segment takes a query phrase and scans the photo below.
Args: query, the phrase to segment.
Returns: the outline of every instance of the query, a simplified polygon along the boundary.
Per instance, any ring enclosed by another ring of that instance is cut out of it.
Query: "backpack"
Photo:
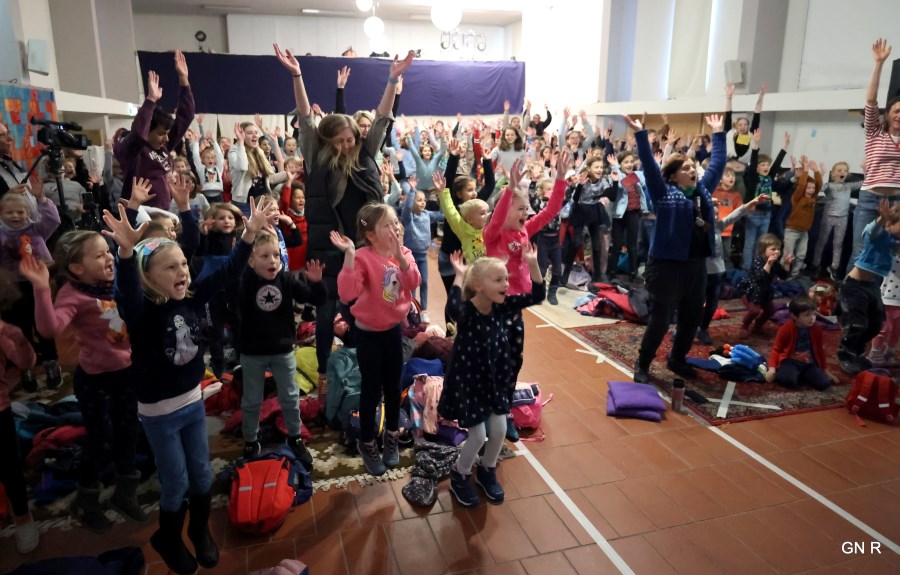
[[[294,377],[295,382],[302,391],[306,394],[310,393],[318,384],[318,364],[315,347],[300,347],[293,350],[296,366]]]
[[[342,348],[332,352],[327,365],[328,388],[325,414],[328,425],[337,430],[347,430],[349,425],[351,412],[359,408],[361,385],[361,376],[357,360],[356,350],[352,348]]]
[[[229,521],[236,528],[248,534],[263,534],[275,530],[284,522],[294,503],[295,489],[290,481],[291,467],[289,460],[285,457],[274,459],[263,459],[240,463],[234,468],[229,505]]]
[[[516,389],[530,388],[534,397],[534,403],[519,405],[511,408],[511,414],[517,429],[529,429],[540,430],[540,435],[528,438],[521,438],[522,440],[543,441],[544,435],[540,425],[541,419],[542,409],[553,397],[552,393],[545,401],[538,386],[538,384],[520,383],[516,383]]]
[[[860,425],[866,425],[858,418],[862,417],[889,424],[894,422],[900,412],[900,406],[896,402],[898,388],[889,375],[885,375],[881,372],[867,370],[858,374],[854,381],[851,389],[845,399],[845,404],[849,411],[857,416],[857,420]]]

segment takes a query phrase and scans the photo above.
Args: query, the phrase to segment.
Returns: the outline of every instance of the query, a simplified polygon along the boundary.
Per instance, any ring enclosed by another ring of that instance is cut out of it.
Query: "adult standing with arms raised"
[[[699,324],[705,299],[706,277],[705,258],[714,252],[715,232],[714,228],[715,214],[711,196],[720,179],[726,162],[725,143],[722,116],[713,115],[705,118],[713,133],[713,145],[709,167],[698,182],[693,160],[680,154],[674,155],[661,170],[655,160],[648,136],[640,121],[624,116],[626,123],[635,130],[638,155],[644,168],[645,180],[655,208],[657,218],[644,279],[650,296],[650,318],[641,342],[638,359],[634,369],[634,382],[649,383],[649,368],[665,335],[674,312],[678,311],[677,329],[667,367],[681,377],[694,378],[697,374],[686,360]]]
[[[884,63],[891,53],[891,48],[885,39],[878,38],[872,46],[872,51],[875,63],[870,81],[868,85],[864,119],[865,143],[865,177],[854,212],[853,227],[853,249],[847,269],[852,268],[863,247],[863,232],[865,227],[879,215],[879,206],[882,199],[886,198],[893,203],[900,197],[900,97],[890,98],[886,105],[883,122],[877,100],[880,77]]]
[[[376,156],[392,119],[392,108],[400,76],[411,66],[414,54],[411,50],[402,61],[395,57],[390,66],[389,77],[372,126],[364,138],[352,117],[344,114],[331,114],[322,119],[317,128],[314,122],[299,63],[289,50],[283,50],[275,43],[275,55],[284,68],[292,74],[297,113],[299,119],[300,147],[306,166],[306,210],[308,226],[307,258],[320,260],[325,265],[324,276],[330,299],[317,308],[316,342],[319,376],[319,397],[325,400],[327,389],[326,370],[334,335],[333,320],[339,308],[337,276],[342,267],[343,255],[330,241],[329,234],[333,229],[350,238],[357,238],[356,216],[360,208],[368,202],[381,203],[383,193]],[[342,314],[352,326],[347,306],[342,306]]]

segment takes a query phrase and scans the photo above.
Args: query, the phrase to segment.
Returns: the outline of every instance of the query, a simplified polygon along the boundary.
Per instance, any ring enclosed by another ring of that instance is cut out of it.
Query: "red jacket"
[[[794,353],[796,348],[798,335],[798,327],[793,319],[780,327],[776,335],[768,364],[770,368],[778,368],[781,362],[791,357]],[[823,344],[823,328],[815,323],[809,330],[813,358],[816,364],[822,369],[826,369],[826,357]]]

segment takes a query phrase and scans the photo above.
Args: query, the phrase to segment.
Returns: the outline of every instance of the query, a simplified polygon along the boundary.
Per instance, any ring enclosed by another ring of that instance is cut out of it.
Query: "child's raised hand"
[[[277,43],[273,44],[276,57],[281,65],[293,75],[298,77],[300,74],[300,67],[299,63],[291,52],[290,50],[282,51]]]
[[[400,76],[406,72],[411,66],[416,53],[410,50],[402,61],[396,54],[390,68],[390,76],[399,80]]]
[[[879,214],[882,220],[884,220],[890,217],[892,212],[892,207],[890,202],[885,198],[880,201],[879,208]]]
[[[732,99],[735,91],[735,87],[734,84],[728,84],[725,86],[725,90],[726,98],[728,99]]]
[[[816,162],[811,160],[808,164],[810,169],[814,172],[818,172],[820,171],[819,166],[820,165]]]
[[[234,132],[236,140],[237,145],[244,145],[244,133],[240,123],[235,121],[234,128]]]
[[[618,171],[614,171],[610,173],[610,177],[611,181],[616,182],[620,181],[620,174]]]
[[[34,287],[48,289],[50,288],[49,271],[46,265],[42,262],[36,259],[33,254],[25,254],[22,258],[19,265],[19,270],[22,276],[26,278]]]
[[[505,100],[503,104],[504,113],[510,112],[509,111],[511,106],[509,100]]]
[[[450,260],[453,268],[457,276],[464,277],[469,267],[466,263],[463,255],[461,251],[458,250],[453,252],[450,256]]]
[[[180,173],[175,175],[175,182],[168,184],[171,197],[174,200],[177,207],[181,212],[190,210],[190,194],[194,187],[193,180],[186,175]]]
[[[199,113],[195,115],[196,122],[197,120],[198,125],[202,125],[204,121],[205,117],[205,113]]]
[[[355,247],[353,241],[349,238],[334,230],[330,232],[330,239],[333,245],[345,253],[355,253]]]
[[[524,259],[528,264],[537,263],[537,253],[538,251],[536,245],[531,243],[530,241],[527,241],[522,244],[522,255]]]
[[[245,219],[245,231],[253,236],[264,229],[271,229],[270,221],[277,216],[278,209],[274,201],[270,201],[264,196],[260,196],[256,202],[253,197],[249,198],[249,202],[251,210],[251,215],[249,219]]]
[[[206,235],[209,231],[209,230],[213,228],[214,224],[214,219],[211,217],[207,217],[200,223],[200,230],[201,234]]]
[[[758,203],[763,203],[768,202],[771,198],[767,195],[769,194],[762,193],[756,197],[751,200],[751,201],[747,203],[750,204],[754,205]]]
[[[706,116],[705,120],[712,130],[713,133],[719,132],[723,131],[723,115],[713,114],[709,116]]]
[[[415,175],[411,175],[407,177],[407,182],[410,186],[412,189],[412,193],[414,193],[416,189],[417,183],[417,178]]]
[[[109,210],[104,210],[103,217],[103,221],[110,230],[102,230],[103,234],[113,239],[119,247],[119,251],[130,254],[133,250],[135,245],[139,242],[143,233],[149,222],[145,222],[136,229],[132,228],[128,220],[126,213],[126,209],[123,204],[119,204],[118,207],[119,216],[118,220]]]
[[[877,63],[883,63],[890,55],[892,47],[887,44],[887,40],[883,38],[879,38],[873,43],[872,48],[873,57]]]
[[[629,115],[622,115],[625,122],[631,129],[635,131],[639,131],[643,129],[643,125],[641,121],[636,119],[632,119]]]
[[[785,151],[789,147],[791,140],[791,136],[789,131],[785,131],[783,144],[783,148]]]
[[[759,129],[757,129],[752,132],[752,139],[753,143],[756,147],[757,148],[759,147],[762,136],[762,131]]]
[[[517,187],[522,175],[522,162],[521,158],[515,160],[509,172],[509,187],[514,189]]]
[[[446,180],[439,172],[435,171],[432,177],[433,182],[435,187],[439,192],[444,190],[446,186]]]
[[[572,156],[570,151],[566,148],[559,152],[556,162],[556,169],[557,179],[563,179],[566,172],[570,169]]]
[[[184,85],[188,78],[188,69],[185,57],[181,50],[176,50],[174,55],[175,61],[175,65],[176,71],[182,84]]]
[[[159,85],[159,77],[157,73],[152,70],[148,72],[147,85],[147,91],[146,98],[156,103],[162,96],[162,89]]]
[[[265,132],[265,128],[263,126],[263,120],[262,116],[258,113],[254,113],[254,122],[259,128]]]
[[[460,149],[459,142],[455,138],[451,138],[448,145],[448,150],[451,155],[458,156],[460,153]]]
[[[338,70],[337,79],[337,88],[342,89],[344,88],[349,78],[350,74],[350,69],[348,66],[344,66]]]
[[[138,178],[134,177],[132,184],[132,194],[130,200],[139,205],[143,205],[152,199],[156,197],[155,194],[151,194],[152,185],[149,180],[142,178]]]
[[[608,163],[611,167],[618,166],[618,160],[616,155],[614,154],[608,154],[607,157],[607,161]]]
[[[321,282],[325,265],[318,260],[311,260],[307,262],[306,269],[306,276],[309,281],[314,282]]]

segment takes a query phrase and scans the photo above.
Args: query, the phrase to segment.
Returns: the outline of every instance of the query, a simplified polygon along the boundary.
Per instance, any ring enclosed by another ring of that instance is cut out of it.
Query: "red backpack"
[[[290,481],[291,466],[288,458],[282,457],[277,459],[262,459],[239,464],[234,470],[229,507],[229,519],[232,525],[242,531],[252,534],[263,534],[275,530],[284,522],[294,503],[295,490]]]
[[[859,373],[854,381],[852,388],[846,397],[845,404],[850,412],[861,417],[887,423],[893,423],[900,412],[900,406],[896,402],[898,387],[889,376],[866,370]],[[860,420],[860,425],[864,425]]]

